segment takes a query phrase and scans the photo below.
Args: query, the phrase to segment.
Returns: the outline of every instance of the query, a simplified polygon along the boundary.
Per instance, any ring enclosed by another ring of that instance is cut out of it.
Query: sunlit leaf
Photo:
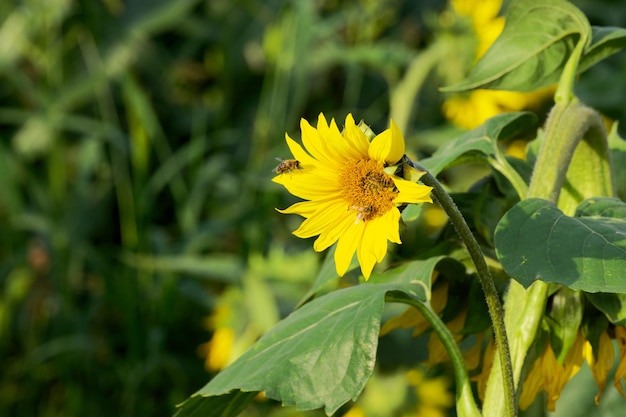
[[[499,89],[513,91],[531,91],[552,85],[558,81],[563,67],[580,39],[587,44],[591,38],[591,28],[584,14],[567,0],[518,0],[511,3],[507,13],[503,32],[461,83],[442,89],[449,92],[483,88]],[[605,53],[607,49],[598,47],[598,55]]]
[[[224,395],[207,398],[195,395],[186,400],[181,406],[184,407],[175,414],[175,417],[183,416],[190,417],[222,417],[237,416],[247,407],[257,394],[256,392],[247,392],[235,391]]]
[[[626,294],[604,293],[586,293],[585,296],[597,309],[604,313],[609,321],[615,324],[622,325],[626,325]]]
[[[592,27],[592,40],[591,44],[585,52],[581,60],[579,67],[579,72],[584,71],[607,57],[618,52],[626,47],[626,29],[614,27]]]
[[[419,162],[434,175],[446,168],[461,163],[468,162],[483,161],[490,157],[494,157],[498,149],[497,141],[503,139],[512,137],[532,127],[536,122],[536,118],[531,112],[516,112],[502,114],[489,119],[485,123],[473,130],[464,134],[440,147],[434,155]]]
[[[220,397],[238,392],[263,392],[267,397],[281,401],[285,405],[294,405],[299,409],[324,408],[327,414],[332,414],[342,405],[357,398],[373,372],[381,320],[386,294],[390,292],[402,292],[426,303],[430,293],[430,280],[434,269],[442,257],[421,261],[410,262],[392,270],[387,274],[374,274],[368,283],[335,291],[313,300],[291,314],[260,339],[257,343],[188,400],[181,405],[177,417],[195,416],[199,410],[207,410],[212,406],[231,404],[226,400],[216,401]],[[235,416],[237,412],[223,412],[222,417]],[[388,282],[376,284],[376,280]]]
[[[591,198],[584,201],[579,204],[576,210],[575,217],[611,217],[615,218],[626,219],[626,204],[618,199],[605,197],[607,198]]]
[[[626,293],[626,281],[623,276],[626,269],[626,218],[600,217],[568,217],[550,202],[540,199],[528,199],[519,203],[506,213],[496,229],[495,240],[497,255],[507,273],[527,288],[536,280],[561,284],[571,288],[591,292],[607,292]],[[613,199],[617,212],[624,203]],[[589,212],[590,203],[588,201],[581,204]]]

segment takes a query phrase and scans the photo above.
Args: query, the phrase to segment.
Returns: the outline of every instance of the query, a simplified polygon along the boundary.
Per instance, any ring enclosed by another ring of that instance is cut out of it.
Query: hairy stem
[[[444,209],[448,215],[452,223],[464,242],[477,271],[478,276],[485,295],[498,349],[501,369],[503,394],[506,406],[506,416],[517,416],[516,397],[510,355],[504,320],[504,313],[497,290],[481,249],[458,208],[450,196],[445,190],[439,181],[424,168],[418,164],[406,158],[409,165],[425,173],[420,180],[426,185],[433,187],[433,195]]]
[[[544,141],[539,152],[526,198],[541,198],[555,203],[560,202],[559,198],[575,151],[582,138],[585,138],[585,149],[589,150],[580,158],[586,165],[592,165],[598,173],[592,182],[593,189],[582,189],[581,198],[595,195],[611,195],[613,187],[608,160],[608,150],[605,131],[601,119],[595,111],[585,106],[575,98],[563,96],[561,101],[556,104],[547,122]],[[520,385],[526,355],[532,344],[542,320],[548,295],[548,286],[545,282],[537,281],[527,289],[512,279],[505,302],[505,322],[509,338],[514,383],[516,387]],[[499,369],[497,365],[500,357],[496,357],[489,380],[485,397],[484,410],[492,415],[499,415],[504,406],[498,394]],[[568,200],[558,205],[565,212],[572,212],[577,203]],[[564,89],[563,94],[570,90]]]

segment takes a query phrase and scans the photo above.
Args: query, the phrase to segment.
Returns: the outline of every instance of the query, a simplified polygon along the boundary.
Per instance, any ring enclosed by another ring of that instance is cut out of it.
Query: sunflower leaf
[[[222,412],[214,415],[222,417],[236,416],[243,409],[236,399],[241,394],[241,401],[249,401],[251,393],[263,391],[267,397],[281,401],[284,405],[294,405],[299,409],[323,408],[330,415],[347,402],[357,398],[373,371],[374,366],[381,320],[386,294],[390,292],[403,292],[423,302],[427,302],[430,292],[430,280],[434,269],[442,256],[426,260],[410,262],[388,272],[387,278],[394,282],[379,283],[371,282],[384,279],[381,273],[373,277],[368,283],[335,291],[313,300],[291,314],[271,330],[237,360],[181,405],[176,417],[200,416],[203,411],[222,406]]]
[[[626,48],[626,29],[614,27],[592,27],[592,40],[591,44],[585,52],[581,60],[579,68],[580,73],[591,67],[600,61]]]
[[[448,167],[470,161],[484,161],[495,156],[499,152],[497,141],[503,139],[510,138],[531,127],[536,123],[536,116],[529,112],[516,112],[502,114],[491,118],[480,126],[441,146],[431,157],[420,161],[421,165],[428,169],[432,175],[436,175]]]
[[[590,292],[605,292],[626,293],[626,282],[623,278],[623,273],[626,268],[626,204],[617,199],[595,198],[581,203],[578,213],[584,217],[568,217],[553,204],[543,199],[528,199],[520,202],[505,214],[496,229],[495,236],[496,253],[506,272],[527,288],[536,280],[561,284],[570,288]],[[618,217],[602,217],[597,213],[609,213]],[[592,208],[595,203],[597,210]]]
[[[626,294],[602,293],[585,293],[585,297],[599,310],[603,313],[610,322],[617,325],[626,325]]]
[[[558,81],[563,67],[569,58],[576,45],[580,41],[587,43],[591,40],[591,28],[587,19],[581,11],[566,0],[518,0],[511,3],[506,16],[505,26],[501,34],[491,47],[473,68],[465,79],[458,84],[441,89],[447,92],[457,92],[480,88],[485,88],[515,91],[531,91],[552,85]],[[597,48],[595,56],[600,57],[608,51],[609,45]]]

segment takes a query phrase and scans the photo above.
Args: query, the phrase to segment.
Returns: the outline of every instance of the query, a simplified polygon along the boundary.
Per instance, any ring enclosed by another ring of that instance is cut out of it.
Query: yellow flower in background
[[[229,361],[231,354],[235,335],[233,330],[227,327],[219,327],[214,332],[210,341],[200,346],[200,354],[205,357],[205,367],[208,371],[215,372],[225,368]]]
[[[286,141],[297,164],[293,165],[294,169],[279,174],[271,180],[282,185],[292,194],[307,201],[299,202],[280,212],[287,214],[298,214],[306,218],[298,229],[292,233],[301,238],[319,236],[314,243],[314,250],[320,252],[337,242],[334,258],[338,275],[342,276],[346,273],[355,251],[364,277],[368,279],[375,264],[382,261],[387,251],[387,241],[400,243],[399,228],[400,212],[396,206],[408,203],[432,202],[430,195],[431,188],[387,173],[384,168],[398,163],[403,156],[405,147],[403,135],[392,120],[388,129],[370,140],[357,125],[350,114],[346,117],[344,131],[340,132],[334,120],[329,125],[324,116],[320,113],[316,129],[305,120],[301,120],[302,141],[304,148],[286,134]]]
[[[600,335],[598,343],[598,351],[594,354],[592,346],[588,341],[585,343],[584,352],[584,356],[591,369],[594,378],[600,390],[594,399],[596,405],[598,405],[605,388],[607,377],[613,366],[615,357],[612,341],[607,332],[605,331]]]
[[[414,369],[407,373],[408,384],[414,386],[418,401],[416,412],[412,415],[419,417],[445,417],[449,408],[453,406],[454,402],[454,397],[449,390],[449,381],[444,377],[427,377],[420,369]]]
[[[202,344],[198,347],[199,355],[205,358],[205,368],[211,372],[219,371],[228,365],[232,359],[233,348],[235,336],[235,332],[230,325],[232,310],[229,305],[224,302],[213,310],[213,314],[204,319],[204,324],[207,329],[213,331],[212,338],[207,342]]]
[[[451,4],[455,12],[461,16],[470,18],[474,32],[478,42],[476,53],[476,58],[481,57],[493,43],[501,33],[504,26],[504,17],[498,15],[502,5],[502,0],[452,0]]]
[[[551,346],[548,340],[543,352],[535,361],[529,373],[527,374],[523,384],[520,399],[520,407],[523,411],[530,406],[534,401],[536,396],[542,389],[546,391],[547,395],[547,399],[546,408],[550,411],[555,411],[557,401],[566,383],[577,374],[581,367],[583,360],[583,348],[585,341],[583,334],[579,331],[577,338],[567,354],[562,365],[557,359]]]
[[[427,345],[429,354],[427,361],[429,367],[449,360],[448,352],[438,335],[434,332],[430,335],[428,343]],[[454,340],[458,343],[465,337],[461,332],[464,326],[467,314],[466,308],[453,319],[446,323],[446,327],[452,332]]]
[[[477,385],[477,392],[480,399],[482,402],[484,400],[488,379],[491,371],[494,359],[495,353],[495,343],[493,338],[490,338],[485,349],[483,356],[483,363],[482,368],[480,373],[476,375],[471,377],[470,380],[475,381]]]
[[[472,129],[478,126],[488,119],[499,114],[507,112],[518,111],[529,108],[545,100],[554,93],[554,87],[549,87],[544,89],[529,93],[492,90],[474,90],[465,94],[454,95],[445,100],[442,107],[445,117],[458,127],[465,129]],[[502,6],[502,0],[452,0],[451,4],[456,14],[461,17],[470,19],[472,28],[477,41],[476,56],[476,61],[487,51],[501,33],[504,26],[504,18],[498,14]]]
[[[615,331],[615,337],[620,353],[620,358],[614,377],[614,384],[615,386],[622,396],[626,398],[626,393],[624,390],[624,384],[626,384],[626,328],[622,326],[616,326]]]
[[[455,95],[447,99],[443,104],[443,112],[447,119],[457,126],[464,129],[472,129],[478,126],[488,119],[499,114],[503,113],[523,110],[528,108],[550,96],[554,92],[554,87],[548,87],[548,88],[529,93],[493,90],[478,89],[462,95]]]

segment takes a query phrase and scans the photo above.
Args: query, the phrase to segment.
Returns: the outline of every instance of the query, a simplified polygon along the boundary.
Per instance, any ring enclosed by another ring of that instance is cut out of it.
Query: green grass
[[[298,269],[301,251],[310,249],[310,243],[292,238],[297,218],[276,215],[274,207],[285,207],[294,200],[270,181],[277,157],[287,157],[284,133],[297,137],[300,116],[314,121],[320,111],[341,121],[349,111],[379,131],[387,125],[389,116],[402,118],[412,152],[431,151],[438,137],[451,137],[439,109],[442,97],[437,91],[446,68],[414,74],[418,83],[403,83],[406,68],[434,41],[437,15],[445,6],[444,1],[396,1],[178,0],[174,1],[6,0],[0,4],[0,281],[0,416],[165,416],[210,378],[196,349],[212,335],[201,323],[229,287],[246,287],[246,279],[261,274],[249,264],[256,256],[269,259],[270,247],[285,249],[278,266],[265,263],[266,311],[289,312],[306,292],[308,275],[292,277],[286,270]],[[256,335],[266,330],[267,323],[256,323]],[[257,299],[244,299],[251,311]]]

